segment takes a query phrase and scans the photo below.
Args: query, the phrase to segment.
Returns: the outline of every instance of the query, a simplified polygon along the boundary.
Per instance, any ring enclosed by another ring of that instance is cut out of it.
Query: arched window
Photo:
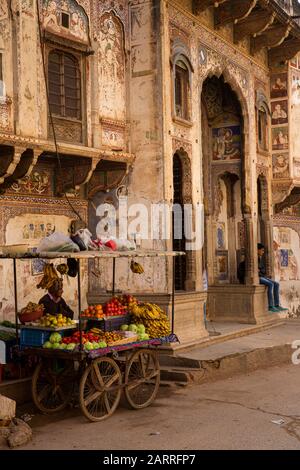
[[[189,115],[189,73],[188,69],[186,65],[182,60],[178,60],[175,66],[175,110],[176,116],[186,120],[188,120],[190,116]]]
[[[268,121],[267,114],[264,108],[260,108],[258,111],[258,145],[261,150],[263,150],[267,151],[268,149]]]
[[[51,112],[55,115],[68,118],[81,119],[81,90],[80,69],[78,61],[73,55],[60,51],[55,50],[49,53],[48,68],[49,98]]]
[[[179,40],[175,40],[173,45],[171,62],[173,77],[173,117],[187,121],[191,121],[191,83],[193,67],[188,56],[188,51],[185,45]]]
[[[270,109],[268,105],[267,99],[263,91],[259,89],[256,93],[256,104],[257,116],[256,120],[257,124],[257,135],[258,149],[264,151],[269,151],[269,117],[271,114]]]

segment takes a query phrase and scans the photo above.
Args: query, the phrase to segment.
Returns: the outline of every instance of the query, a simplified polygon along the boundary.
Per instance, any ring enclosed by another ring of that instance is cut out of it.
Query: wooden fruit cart
[[[34,372],[32,380],[32,395],[34,403],[42,413],[56,413],[64,409],[72,400],[75,395],[79,396],[79,404],[84,415],[91,421],[100,421],[112,415],[119,403],[123,391],[130,408],[137,409],[148,407],[155,399],[160,385],[160,371],[157,348],[161,344],[179,341],[174,333],[174,297],[175,257],[185,254],[180,252],[129,251],[131,252],[92,252],[70,253],[45,253],[25,255],[8,256],[0,255],[0,259],[13,258],[15,305],[16,337],[19,338],[17,286],[17,268],[16,263],[18,259],[40,258],[45,260],[59,258],[74,258],[79,262],[78,276],[78,303],[80,342],[76,350],[72,351],[26,347],[20,353],[39,357],[39,362]],[[161,257],[173,257],[172,307],[171,322],[171,334],[167,337],[132,342],[89,351],[83,349],[82,333],[80,261],[84,259],[108,258],[112,260],[112,268],[113,280],[112,295],[115,293],[116,258]]]

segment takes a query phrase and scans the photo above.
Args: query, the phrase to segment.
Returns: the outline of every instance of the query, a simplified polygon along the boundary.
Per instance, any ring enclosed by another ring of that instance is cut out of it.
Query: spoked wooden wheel
[[[155,399],[159,388],[160,380],[160,373],[157,353],[155,351],[147,350],[137,350],[131,357],[127,365],[125,375],[125,396],[130,406],[134,409],[138,409],[148,407]]]
[[[80,405],[83,413],[90,421],[101,421],[113,414],[119,403],[122,390],[122,375],[118,365],[114,360],[108,357],[102,357],[94,360],[86,369],[81,379],[79,393]]]
[[[32,394],[33,400],[37,408],[44,413],[51,414],[63,410],[67,405],[70,400],[73,391],[74,373],[74,365],[73,361],[67,361],[52,359],[43,359],[37,366],[34,372],[32,380]]]

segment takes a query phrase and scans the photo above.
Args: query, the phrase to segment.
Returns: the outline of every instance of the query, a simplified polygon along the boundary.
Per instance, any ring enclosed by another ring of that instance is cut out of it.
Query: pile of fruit
[[[48,341],[44,342],[43,348],[48,349],[57,349],[73,351],[76,347],[80,341],[80,334],[78,330],[73,336],[61,338],[63,337],[58,333],[52,333]],[[82,342],[84,346],[84,350],[88,351],[107,347],[106,343],[102,341],[101,342],[97,336],[97,342],[95,335],[88,334],[82,333],[83,337]]]
[[[99,305],[91,306],[87,307],[82,314],[83,317],[93,318],[98,319],[102,319],[104,318],[104,314],[103,309],[101,304],[97,304]]]
[[[75,321],[61,314],[56,315],[46,314],[40,318],[37,324],[44,327],[51,328],[57,328],[75,325]]]
[[[124,336],[123,336],[122,332],[118,331],[105,332],[95,327],[91,329],[89,333],[93,334],[98,336],[100,340],[105,342],[109,345],[114,345],[112,344],[116,342],[122,340]]]
[[[100,338],[99,336],[94,333],[90,332],[86,333],[87,332],[82,332],[82,344],[84,344],[87,342],[98,342]],[[80,342],[80,331],[78,330],[70,336],[67,336],[62,339],[62,342],[67,344],[72,343],[79,344]]]
[[[117,297],[115,297],[105,304],[104,309],[104,313],[106,317],[115,316],[125,315],[127,313],[127,309],[126,308],[120,301]]]
[[[123,324],[120,329],[125,332],[132,332],[137,334],[139,342],[140,341],[144,341],[149,339],[149,335],[147,334],[145,330],[145,326],[143,324],[139,324],[137,325],[133,324],[127,325],[128,324]]]
[[[138,303],[137,299],[133,296],[124,294],[125,295],[119,296],[118,295],[117,299],[125,308],[127,312],[131,313],[135,305],[139,304]]]
[[[146,334],[148,334],[150,338],[157,338],[167,336],[171,333],[169,320],[166,314],[160,307],[155,304],[147,303],[140,303],[133,308],[131,317],[134,324],[142,324],[145,326],[145,330]]]

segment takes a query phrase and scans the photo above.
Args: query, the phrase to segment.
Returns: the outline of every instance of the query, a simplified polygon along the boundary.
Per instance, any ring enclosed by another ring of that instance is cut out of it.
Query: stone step
[[[181,372],[166,370],[161,370],[160,377],[162,382],[163,381],[168,381],[168,382],[172,381],[173,382],[186,383],[186,384],[192,380],[192,377],[190,377],[189,373],[185,372]]]
[[[172,353],[178,355],[186,351],[191,351],[194,349],[205,348],[212,345],[221,343],[246,336],[252,335],[259,332],[273,328],[279,327],[287,321],[284,319],[274,319],[274,321],[270,320],[270,321],[264,324],[260,324],[251,326],[226,333],[218,335],[214,335],[207,338],[200,342],[189,343],[188,345],[179,343],[174,343],[174,346],[172,346]],[[217,329],[217,322],[215,325]]]
[[[200,370],[187,373],[189,383],[200,384],[225,379],[237,375],[250,373],[258,369],[262,369],[292,363],[292,355],[294,351],[291,347],[291,343],[269,347],[254,349],[252,351],[240,352],[209,360],[200,360],[201,366]]]
[[[191,358],[185,357],[176,356],[160,355],[159,357],[159,361],[161,369],[187,370],[191,370],[196,369],[200,367],[199,360]]]

